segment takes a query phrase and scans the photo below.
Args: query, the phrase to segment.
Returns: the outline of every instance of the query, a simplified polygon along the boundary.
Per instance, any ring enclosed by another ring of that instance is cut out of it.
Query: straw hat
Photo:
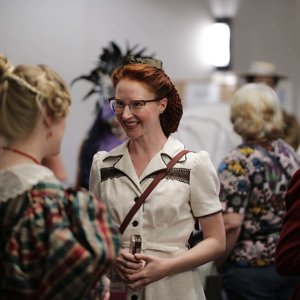
[[[258,76],[268,76],[280,79],[286,78],[288,76],[283,75],[278,73],[275,65],[271,63],[267,62],[259,61],[254,61],[250,66],[247,72],[242,73],[239,75],[243,77]]]

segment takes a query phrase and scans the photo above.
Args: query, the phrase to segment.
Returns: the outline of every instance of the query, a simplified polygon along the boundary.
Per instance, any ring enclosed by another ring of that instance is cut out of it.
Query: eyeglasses
[[[128,103],[120,99],[116,99],[115,97],[112,97],[108,99],[112,110],[117,113],[119,112],[123,112],[127,104],[132,113],[137,113],[143,109],[147,103],[152,102],[157,102],[161,100],[161,99],[141,100],[132,100]]]

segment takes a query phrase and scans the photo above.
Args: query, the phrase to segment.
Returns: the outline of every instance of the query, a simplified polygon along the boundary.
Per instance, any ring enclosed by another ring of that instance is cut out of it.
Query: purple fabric
[[[109,133],[110,134],[105,135],[101,141],[100,143],[99,141],[99,146],[98,150],[101,151],[109,151],[115,147],[121,144],[123,141],[116,138],[113,134]]]

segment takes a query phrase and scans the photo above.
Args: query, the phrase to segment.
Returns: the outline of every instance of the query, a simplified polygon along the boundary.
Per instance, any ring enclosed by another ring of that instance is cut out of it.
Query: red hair
[[[176,131],[178,127],[183,111],[181,100],[179,95],[176,89],[170,79],[163,70],[146,64],[138,63],[136,64],[130,64],[124,65],[118,68],[113,72],[112,77],[113,84],[115,89],[120,80],[126,78],[132,80],[137,81],[144,85],[149,91],[153,92],[156,98],[167,98],[168,102],[167,106],[165,110],[160,116],[160,120],[162,129],[164,133],[167,137],[172,133]]]

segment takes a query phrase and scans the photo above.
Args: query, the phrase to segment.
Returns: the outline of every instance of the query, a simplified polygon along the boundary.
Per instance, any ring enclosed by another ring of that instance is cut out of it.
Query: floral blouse
[[[0,296],[0,300],[27,299],[59,300],[64,299],[101,299],[103,294],[102,276],[109,268],[120,247],[120,238],[117,230],[106,211],[104,204],[86,190],[77,191],[64,189],[50,170],[41,165],[16,165],[0,171]]]
[[[264,266],[272,264],[274,261],[275,251],[279,236],[285,211],[284,202],[284,198],[288,182],[292,175],[300,166],[300,159],[291,147],[282,140],[273,140],[275,141],[260,146],[254,143],[243,144],[234,149],[220,164],[218,172],[221,186],[220,191],[220,198],[224,212],[243,214],[244,218],[240,235],[229,259],[242,266]],[[278,164],[274,162],[276,160],[281,163],[282,169]],[[269,154],[274,158],[275,160],[270,157]]]

